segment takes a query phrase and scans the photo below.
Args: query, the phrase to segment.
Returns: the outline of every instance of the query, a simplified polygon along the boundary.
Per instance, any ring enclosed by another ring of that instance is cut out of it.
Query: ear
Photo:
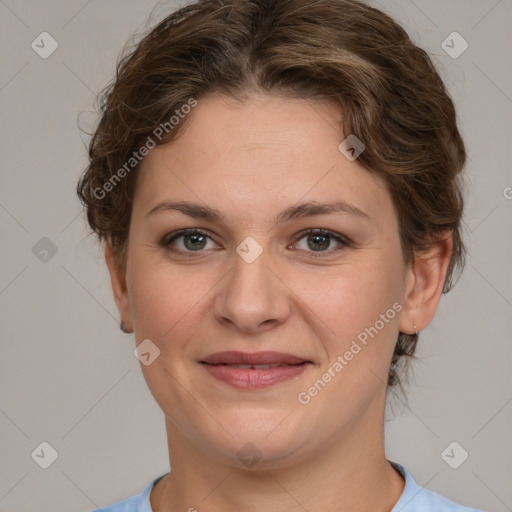
[[[414,261],[407,270],[406,287],[404,305],[399,324],[400,331],[404,333],[413,334],[422,330],[432,321],[438,306],[443,289],[453,247],[451,231],[445,231],[433,243],[432,247],[425,251],[416,253],[414,257]]]
[[[110,239],[108,239],[105,244],[105,258],[110,276],[114,298],[122,321],[128,332],[133,332],[130,304],[126,283],[126,272],[120,266],[115,256]]]

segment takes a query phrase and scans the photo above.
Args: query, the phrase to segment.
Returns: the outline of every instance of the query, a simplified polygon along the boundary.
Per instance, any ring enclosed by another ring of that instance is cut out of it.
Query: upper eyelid
[[[174,231],[165,235],[162,240],[163,243],[167,244],[174,239],[184,236],[192,234],[201,234],[213,240],[214,240],[210,231],[200,228],[186,228]]]

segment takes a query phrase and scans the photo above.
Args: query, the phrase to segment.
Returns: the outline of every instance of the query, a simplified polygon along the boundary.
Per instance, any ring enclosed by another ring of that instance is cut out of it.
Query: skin
[[[142,163],[133,204],[125,272],[118,265],[108,242],[105,253],[117,306],[126,328],[134,331],[137,344],[149,338],[161,352],[151,365],[141,365],[147,385],[165,415],[172,472],[157,483],[150,497],[153,511],[299,511],[391,511],[404,489],[404,480],[386,459],[384,448],[384,415],[389,367],[399,331],[410,333],[424,329],[434,316],[440,298],[452,247],[449,232],[427,252],[416,255],[414,265],[405,264],[401,250],[396,213],[389,193],[381,179],[339,152],[341,110],[328,102],[253,95],[243,104],[214,93],[202,98],[187,117],[185,130],[173,141],[152,150]],[[228,350],[248,352],[271,350],[294,354],[314,362],[301,375],[263,390],[235,389],[213,378],[197,361],[212,353]],[[296,397],[319,379],[365,328],[372,326],[396,301],[403,307],[308,404],[301,404]],[[343,212],[300,217],[277,224],[278,213],[301,202],[323,203],[341,200],[363,211],[366,217]],[[149,211],[165,200],[187,201],[217,209],[223,216],[222,222],[196,218],[175,210]],[[159,242],[183,228],[200,228],[209,235],[196,252],[189,236],[175,239],[167,248]],[[235,250],[248,235],[255,239],[263,251],[253,263],[247,263]],[[236,454],[249,441],[258,449],[262,459],[248,468]],[[351,240],[343,246],[332,237],[316,239],[301,232],[311,228],[326,229]]]

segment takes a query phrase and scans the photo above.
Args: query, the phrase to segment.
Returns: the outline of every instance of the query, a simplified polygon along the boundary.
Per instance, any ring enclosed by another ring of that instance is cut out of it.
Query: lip
[[[238,389],[260,389],[269,387],[296,377],[306,370],[312,363],[308,360],[291,354],[268,351],[264,352],[248,353],[232,351],[214,353],[198,362],[216,379],[224,382]],[[256,365],[256,368],[241,368],[233,365],[252,366]],[[272,365],[272,367],[258,368],[261,364],[265,366]]]

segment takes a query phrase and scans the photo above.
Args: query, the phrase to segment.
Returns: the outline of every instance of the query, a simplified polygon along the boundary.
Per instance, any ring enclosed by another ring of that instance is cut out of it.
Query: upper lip
[[[201,363],[214,364],[236,364],[247,365],[270,364],[298,364],[311,361],[292,354],[269,351],[262,351],[253,353],[249,353],[234,351],[225,351],[212,354],[200,360]]]

